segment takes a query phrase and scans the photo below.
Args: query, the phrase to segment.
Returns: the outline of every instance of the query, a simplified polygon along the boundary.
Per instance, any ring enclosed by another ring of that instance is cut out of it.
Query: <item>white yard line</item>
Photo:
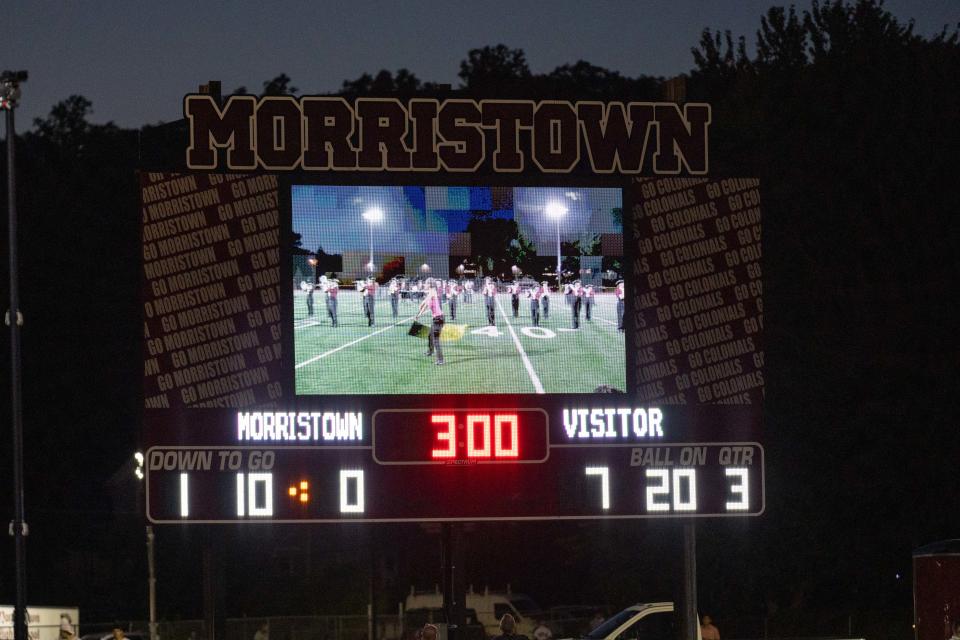
[[[300,329],[318,325],[322,324],[321,321],[315,320],[305,320],[300,322],[300,324],[295,324],[295,329]]]
[[[598,316],[595,316],[594,320],[595,319],[602,321],[615,326],[617,325],[617,323]]]
[[[301,363],[295,365],[295,370],[356,344],[362,341],[394,328],[398,325],[414,319],[417,316],[411,316],[402,320],[396,322],[388,326],[349,342],[319,355],[313,357]]]
[[[536,393],[541,394],[545,393],[543,386],[521,344],[519,339],[510,322],[502,306],[498,297],[495,298],[497,306],[506,322],[512,338],[527,371],[531,381],[535,387]]]

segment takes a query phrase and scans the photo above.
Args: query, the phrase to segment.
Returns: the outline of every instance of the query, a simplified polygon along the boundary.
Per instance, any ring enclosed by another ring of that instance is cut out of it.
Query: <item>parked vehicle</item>
[[[499,636],[499,622],[504,614],[509,613],[517,620],[516,634],[531,636],[539,622],[546,619],[546,615],[542,608],[529,596],[508,591],[504,592],[497,592],[486,590],[482,593],[476,593],[471,590],[466,593],[466,609],[475,611],[477,622],[483,625],[485,631],[488,636]],[[410,591],[405,603],[405,609],[438,609],[442,607],[442,595],[439,591],[419,592]]]
[[[674,612],[674,604],[670,602],[636,604],[623,610],[607,619],[593,630],[582,637],[586,640],[677,640],[679,620]],[[697,629],[697,640],[701,640],[699,623]]]
[[[59,640],[61,631],[64,624],[69,625],[76,634],[79,624],[79,607],[71,607],[31,606],[27,605],[27,619],[28,635],[31,640]],[[14,607],[10,605],[0,605],[0,638],[13,638]]]
[[[559,605],[551,607],[548,611],[545,622],[552,631],[555,638],[578,638],[584,636],[592,630],[590,626],[594,617],[598,615],[603,619],[609,618],[610,607],[606,605]]]
[[[102,631],[104,632],[92,633],[87,633],[80,637],[80,640],[113,640],[113,636],[112,631]],[[124,637],[128,640],[149,640],[149,633],[140,631],[124,631]]]

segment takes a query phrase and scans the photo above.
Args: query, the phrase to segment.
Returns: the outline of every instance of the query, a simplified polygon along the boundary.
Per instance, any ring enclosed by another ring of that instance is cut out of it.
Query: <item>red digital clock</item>
[[[472,464],[537,463],[544,462],[548,456],[548,423],[546,411],[538,408],[524,409],[401,409],[379,410],[374,414],[372,424],[373,459],[380,464]]]

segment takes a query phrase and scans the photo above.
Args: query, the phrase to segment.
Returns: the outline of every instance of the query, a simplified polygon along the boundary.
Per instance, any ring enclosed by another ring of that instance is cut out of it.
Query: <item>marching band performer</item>
[[[496,292],[497,294],[496,286],[490,277],[486,277],[482,292],[486,308],[487,319],[490,326],[495,326],[495,314]]]
[[[388,289],[393,319],[396,320],[398,316],[398,306],[400,294],[400,287],[396,277],[390,280]]]
[[[464,302],[468,304],[472,304],[472,295],[474,287],[474,281],[472,279],[465,281],[464,288]]]
[[[535,287],[528,289],[526,294],[530,301],[531,321],[533,326],[539,326],[540,316],[540,300],[542,296],[542,289],[539,287]]]
[[[450,312],[452,320],[456,320],[456,315],[458,300],[460,293],[460,288],[455,280],[448,280],[446,291],[447,293],[447,299],[449,302]]]
[[[432,278],[428,278],[425,284],[426,296],[419,307],[415,320],[417,320],[425,310],[429,309],[432,316],[432,323],[428,337],[428,346],[427,357],[432,356],[436,351],[436,365],[444,365],[440,336],[444,323],[444,317],[438,289],[443,287],[442,280],[435,283]]]
[[[519,298],[521,291],[520,284],[515,280],[511,285],[508,290],[511,296],[511,304],[514,319],[518,317],[519,305]]]
[[[570,292],[572,317],[572,329],[579,329],[580,319],[580,311],[582,303],[582,299],[583,291],[579,280],[572,283]]]
[[[545,320],[549,319],[550,297],[550,288],[547,281],[542,281],[540,289],[540,301],[544,318]]]
[[[331,319],[333,328],[338,326],[337,311],[337,298],[339,291],[339,279],[326,280],[325,277],[321,289],[325,295],[326,303],[328,314]]]
[[[566,283],[564,287],[563,291],[566,303],[569,307],[573,305],[573,285],[570,283]]]
[[[300,285],[301,290],[306,293],[307,316],[309,317],[314,315],[314,300],[313,298],[314,286],[306,281],[302,281]]]
[[[617,283],[615,290],[615,294],[617,302],[617,327],[619,331],[624,332],[624,300],[625,294],[624,281],[620,279]]]
[[[585,319],[588,321],[592,321],[591,314],[594,302],[594,291],[593,286],[588,284],[583,291],[583,298],[585,309]]]
[[[362,296],[364,313],[368,320],[368,326],[372,327],[375,323],[375,304],[377,289],[378,287],[372,276],[368,276],[364,285]]]

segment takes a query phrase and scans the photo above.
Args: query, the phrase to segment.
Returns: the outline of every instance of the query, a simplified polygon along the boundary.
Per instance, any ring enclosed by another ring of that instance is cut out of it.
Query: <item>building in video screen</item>
[[[449,394],[590,393],[600,388],[625,389],[626,377],[623,301],[630,284],[623,282],[623,202],[620,188],[293,185],[291,193],[293,239],[293,327],[297,394]],[[410,334],[411,323],[419,318],[428,334],[433,296],[443,319],[438,346],[443,360],[425,357],[432,341]]]

